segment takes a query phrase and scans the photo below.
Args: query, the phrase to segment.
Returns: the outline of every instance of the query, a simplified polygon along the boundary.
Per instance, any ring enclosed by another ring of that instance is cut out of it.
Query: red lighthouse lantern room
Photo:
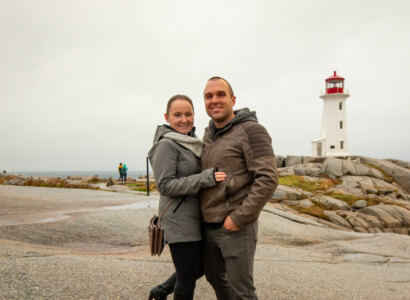
[[[336,74],[336,71],[334,71],[334,75],[326,79],[326,94],[331,94],[342,93],[343,95],[344,89],[344,78]]]

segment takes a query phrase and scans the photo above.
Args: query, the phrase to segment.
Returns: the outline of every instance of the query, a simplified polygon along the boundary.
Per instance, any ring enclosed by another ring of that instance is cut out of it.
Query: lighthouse
[[[333,76],[326,79],[325,93],[319,96],[323,99],[323,110],[320,137],[319,139],[312,141],[312,156],[319,157],[317,156],[333,157],[340,156],[344,157],[349,156],[348,148],[346,118],[346,99],[351,95],[345,90],[344,83],[345,78],[338,76],[335,70]]]

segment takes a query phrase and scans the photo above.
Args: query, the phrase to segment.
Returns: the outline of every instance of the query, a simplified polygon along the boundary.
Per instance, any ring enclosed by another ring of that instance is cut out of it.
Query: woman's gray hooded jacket
[[[195,137],[178,133],[166,125],[158,126],[154,139],[154,144],[149,153],[149,157],[153,170],[158,191],[160,192],[160,199],[158,212],[160,214],[171,198],[175,198],[163,216],[161,223],[164,228],[165,234],[165,242],[169,244],[179,242],[198,241],[202,239],[201,234],[202,215],[200,210],[199,193],[201,189],[212,187],[217,185],[214,176],[214,168],[208,169],[201,172],[200,159],[202,151],[202,142]]]

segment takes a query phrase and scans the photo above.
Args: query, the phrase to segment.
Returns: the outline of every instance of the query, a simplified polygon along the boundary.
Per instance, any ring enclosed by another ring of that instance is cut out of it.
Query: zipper
[[[230,205],[230,204],[228,200],[230,195],[230,191],[229,184],[231,180],[231,177],[228,178],[230,179],[226,179],[227,181],[225,188],[225,206],[227,209]]]
[[[212,135],[209,131],[210,137],[210,138],[212,146],[210,146],[210,148],[207,154],[206,160],[207,162],[210,160],[208,159],[211,151],[213,149],[214,141],[212,137]],[[205,166],[205,170],[206,169],[208,168],[208,164]]]
[[[174,215],[176,212],[179,208],[183,201],[184,202],[186,199],[186,195],[183,196],[183,197],[177,205],[175,209],[173,211]]]

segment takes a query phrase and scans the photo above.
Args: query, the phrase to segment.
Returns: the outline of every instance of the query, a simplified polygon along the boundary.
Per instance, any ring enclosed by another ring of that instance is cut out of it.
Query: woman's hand
[[[225,172],[214,172],[214,176],[216,181],[219,182],[220,182],[226,179],[227,177],[227,176]]]

